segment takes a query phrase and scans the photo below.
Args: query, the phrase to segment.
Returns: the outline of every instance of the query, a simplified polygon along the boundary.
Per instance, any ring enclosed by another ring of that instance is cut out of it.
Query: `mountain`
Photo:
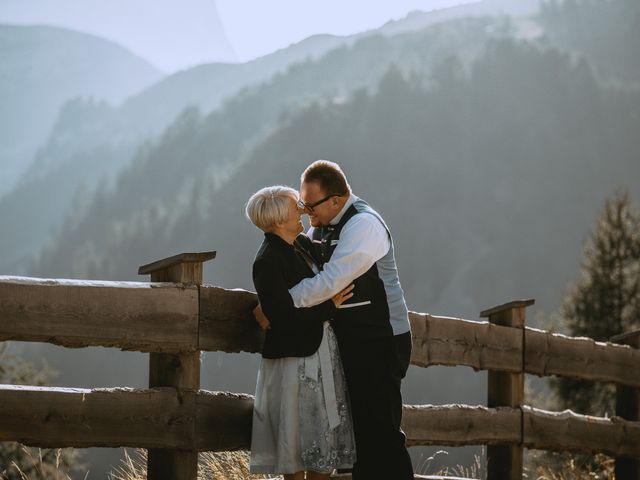
[[[11,218],[16,227],[0,239],[0,248],[9,253],[0,263],[0,270],[24,273],[28,257],[38,251],[50,238],[55,227],[61,228],[62,218],[76,197],[79,203],[86,201],[75,191],[78,185],[91,194],[101,177],[108,177],[107,184],[115,181],[115,172],[135,158],[131,171],[125,169],[117,175],[132,177],[130,172],[142,169],[164,185],[185,181],[202,173],[203,165],[212,170],[225,169],[240,161],[242,154],[256,138],[270,130],[281,114],[315,98],[330,96],[338,99],[347,95],[353,89],[373,86],[392,62],[404,69],[425,72],[432,65],[455,53],[463,53],[471,58],[489,35],[485,30],[491,19],[477,19],[472,21],[462,20],[434,26],[422,31],[393,37],[373,36],[363,38],[349,47],[343,46],[335,49],[318,59],[301,62],[274,76],[271,81],[248,87],[230,98],[208,116],[206,121],[218,126],[216,133],[190,141],[202,143],[197,157],[185,159],[181,152],[167,153],[163,163],[168,169],[159,169],[153,164],[145,165],[144,154],[150,145],[165,144],[162,137],[156,139],[143,129],[162,116],[162,106],[171,102],[150,101],[148,107],[139,109],[149,121],[143,124],[121,114],[121,110],[129,107],[131,99],[118,110],[103,103],[80,100],[70,102],[63,108],[51,138],[39,154],[33,167],[11,194],[0,200],[0,218]],[[120,198],[141,198],[141,191],[147,193],[147,183],[141,173]],[[145,201],[158,205],[169,200],[162,191],[154,187]],[[198,125],[203,112],[193,107],[173,123],[180,123],[185,115]],[[28,211],[29,215],[16,215],[16,211]],[[140,101],[146,93],[135,97]],[[185,85],[186,92],[194,90]],[[165,82],[150,89],[160,88]]]
[[[507,17],[518,19],[530,17],[538,13],[540,0],[480,0],[447,8],[427,12],[413,11],[404,18],[396,21],[390,21],[380,28],[375,30],[376,34],[391,35],[424,29],[429,26],[448,21],[461,18],[494,17]],[[361,37],[370,34],[370,32],[361,32],[354,37]]]
[[[404,62],[400,48],[382,55],[378,67],[375,50],[354,46],[359,42],[384,43],[380,36],[389,38],[409,32],[418,32],[460,18],[485,16],[491,13],[506,14],[511,11],[526,14],[534,11],[535,0],[519,1],[517,6],[494,0],[486,0],[478,4],[462,5],[454,8],[426,13],[414,12],[404,19],[388,23],[380,28],[350,36],[316,35],[274,53],[244,64],[206,64],[170,75],[130,97],[118,106],[91,99],[74,99],[62,107],[47,141],[42,144],[33,161],[13,190],[0,199],[0,219],[7,218],[17,226],[2,242],[6,253],[0,269],[16,272],[24,271],[27,256],[46,243],[72,204],[74,198],[81,202],[85,192],[92,192],[100,181],[108,182],[124,166],[128,164],[145,142],[152,141],[189,106],[196,106],[205,113],[220,108],[224,101],[233,97],[243,90],[270,81],[276,74],[285,75],[292,65],[301,64],[303,70],[290,78],[302,79],[310,88],[304,88],[304,98],[308,98],[375,82],[389,61]],[[341,72],[330,73],[332,77],[343,75],[344,81],[324,84],[322,76],[324,70],[332,68],[329,61],[321,64],[327,67],[309,69],[309,63],[318,62],[332,51],[341,48],[342,53],[331,57],[350,56],[356,59],[334,64]],[[425,51],[451,54],[454,50],[440,49],[439,39]],[[358,68],[369,63],[377,73],[368,78],[366,68]],[[313,71],[320,75],[313,78],[304,78],[304,71]],[[410,47],[417,52],[422,47],[417,43]],[[292,84],[293,91],[299,91],[299,86]],[[283,102],[279,110],[287,108]],[[364,53],[365,59],[356,58]]]
[[[81,152],[100,146],[108,146],[114,138],[121,144],[125,141],[136,146],[145,139],[158,134],[188,106],[194,105],[207,112],[217,108],[222,101],[248,86],[267,81],[274,75],[285,71],[290,65],[308,60],[316,60],[338,46],[349,46],[362,38],[381,35],[388,36],[414,31],[457,18],[512,14],[527,15],[535,12],[536,0],[526,0],[513,5],[500,0],[486,0],[477,4],[463,5],[439,11],[427,12],[414,12],[403,19],[388,23],[380,28],[349,36],[316,35],[274,53],[243,64],[217,63],[202,65],[173,74],[128,99],[121,107],[102,116],[100,110],[78,124],[77,130],[70,135],[64,151],[58,146],[56,155],[51,155],[46,144],[25,176],[26,181],[43,175],[43,165],[53,161],[58,165]],[[59,132],[55,131],[50,136],[58,143]],[[87,121],[95,123],[87,128]],[[116,167],[121,165],[122,161],[114,163]]]
[[[558,45],[564,49],[589,58],[603,79],[620,84],[634,84],[636,88],[640,87],[640,56],[636,53],[640,45],[640,2],[625,0],[594,1],[590,0],[576,0],[568,1],[548,0],[541,6],[540,21],[551,44]]]
[[[151,65],[118,45],[91,35],[56,27],[0,25],[0,55],[3,60],[0,66],[0,101],[4,107],[0,111],[0,195],[8,191],[31,161],[37,147],[45,141],[63,103],[72,98],[81,96],[92,97],[116,103],[160,79],[163,75]]]

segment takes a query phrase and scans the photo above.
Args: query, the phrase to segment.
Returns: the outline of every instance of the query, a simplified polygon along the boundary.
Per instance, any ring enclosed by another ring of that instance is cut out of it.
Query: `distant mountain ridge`
[[[4,193],[31,161],[36,148],[46,140],[62,105],[69,99],[81,96],[94,97],[116,103],[162,78],[162,73],[147,62],[120,46],[92,35],[51,26],[17,26],[0,24],[0,105],[0,196]]]
[[[35,161],[22,179],[15,191],[0,203],[0,218],[29,201],[41,198],[40,202],[47,205],[46,214],[23,216],[20,237],[28,236],[28,240],[6,239],[5,249],[12,243],[23,252],[32,252],[47,242],[54,226],[59,224],[70,205],[76,189],[84,183],[84,192],[92,192],[100,178],[106,175],[111,177],[130,160],[145,142],[152,140],[190,105],[195,105],[205,113],[221,107],[226,99],[241,98],[243,92],[270,80],[276,75],[286,76],[288,69],[300,70],[291,78],[299,78],[298,82],[318,82],[319,88],[307,89],[305,96],[311,98],[332,92],[343,96],[352,85],[374,84],[381,71],[370,59],[375,47],[360,60],[343,62],[342,58],[359,42],[368,41],[373,45],[383,38],[395,38],[402,32],[401,24],[407,21],[407,32],[416,32],[415,14],[395,22],[393,31],[389,30],[389,25],[381,27],[390,34],[380,34],[375,30],[348,37],[317,35],[291,46],[245,64],[213,64],[203,65],[168,76],[126,100],[121,106],[115,107],[97,102],[72,102],[65,107],[47,143],[39,151]],[[336,60],[336,67],[344,70],[344,81],[339,80],[340,72],[332,73],[332,82],[322,82],[318,74],[322,70],[309,65],[332,53],[326,65]],[[392,45],[388,45],[386,55],[398,56],[396,60],[401,65],[414,62],[400,51],[394,53]],[[10,255],[12,268],[24,268],[23,255]],[[425,50],[425,56],[438,51],[443,52],[437,43]],[[50,198],[53,191],[61,192],[58,182],[64,179],[64,193],[57,193],[54,200]],[[409,57],[420,51],[420,44],[414,44]],[[457,11],[464,17],[469,6],[462,5]],[[431,15],[440,15],[436,12],[420,15],[422,23]],[[299,90],[297,84],[290,87],[291,92]],[[315,72],[310,77],[304,71]],[[372,66],[359,68],[359,64]]]
[[[390,21],[379,28],[372,31],[376,34],[391,35],[422,29],[435,24],[458,18],[466,17],[468,18],[492,16],[524,17],[532,15],[538,12],[540,0],[479,0],[455,6],[426,12],[420,11],[412,11],[405,18],[395,21]],[[370,32],[363,32],[354,36],[359,37],[366,36]]]
[[[385,24],[379,28],[348,36],[337,36],[325,34],[318,34],[267,55],[245,63],[217,63],[205,64],[172,74],[129,98],[110,115],[111,121],[101,122],[104,128],[101,132],[105,138],[115,135],[137,142],[142,138],[155,135],[167,126],[188,106],[196,106],[206,113],[220,106],[222,102],[248,86],[267,81],[275,75],[283,72],[292,65],[309,60],[316,60],[339,46],[350,46],[361,39],[378,35],[391,36],[420,30],[436,24],[460,18],[499,15],[530,15],[537,11],[538,0],[521,0],[515,3],[502,0],[485,0],[480,2],[428,12],[413,12],[402,19]]]

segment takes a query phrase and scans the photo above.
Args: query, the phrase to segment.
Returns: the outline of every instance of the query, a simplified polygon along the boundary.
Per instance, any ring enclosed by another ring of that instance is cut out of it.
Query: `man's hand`
[[[259,304],[253,309],[253,313],[256,320],[261,329],[265,331],[270,329],[270,323],[263,311],[260,304]]]

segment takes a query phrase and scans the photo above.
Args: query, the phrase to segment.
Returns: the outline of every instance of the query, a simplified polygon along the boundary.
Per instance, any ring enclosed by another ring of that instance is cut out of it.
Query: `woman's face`
[[[289,198],[289,211],[288,215],[287,220],[279,225],[282,230],[288,234],[294,237],[301,233],[304,229],[301,219],[302,211],[299,210],[296,202],[293,198]]]

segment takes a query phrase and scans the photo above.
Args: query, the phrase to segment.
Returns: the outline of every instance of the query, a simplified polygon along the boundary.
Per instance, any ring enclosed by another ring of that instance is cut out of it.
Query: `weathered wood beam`
[[[200,351],[181,353],[165,353],[151,352],[149,358],[149,387],[171,387],[179,389],[190,389],[196,392],[200,390]],[[184,284],[201,285],[203,273],[203,262],[215,257],[215,252],[203,252],[201,253],[184,253],[157,261],[139,268],[139,274],[149,274],[151,282],[177,282]],[[187,450],[159,449],[148,449],[147,456],[147,480],[197,480],[198,464],[198,452],[191,441],[192,447]],[[195,438],[196,420],[192,424],[192,431]],[[194,407],[194,414],[198,411]]]
[[[640,422],[626,421],[620,417],[604,418],[577,414],[569,410],[561,412],[550,412],[526,406],[522,408],[524,413],[524,446],[528,448],[561,451],[569,451],[589,453],[601,452],[613,456],[623,456],[640,458]]]
[[[522,346],[521,332],[509,327],[482,322],[410,312],[409,314],[413,336],[412,364],[424,367],[432,365],[468,366],[476,370],[498,370],[508,372],[519,372],[521,368]]]
[[[107,389],[78,389],[0,385],[0,441],[17,441],[27,445],[51,448],[74,447],[118,447],[194,449],[201,451],[215,451],[249,449],[250,442],[253,396],[243,394],[158,388],[150,389],[113,388]],[[459,405],[405,405],[403,411],[403,426],[410,445],[438,445],[517,444],[520,440],[520,409]],[[569,412],[553,413],[524,406],[524,446],[528,448],[606,453],[611,455],[640,457],[640,422],[626,421],[616,416],[610,419],[580,415]]]
[[[200,291],[200,349],[207,351],[242,352],[261,353],[264,340],[264,333],[258,326],[251,310],[259,303],[256,293],[238,289],[230,290],[208,285],[202,285]]]
[[[115,347],[124,350],[166,352],[193,351],[197,349],[198,322],[198,287],[178,284],[159,283],[92,281],[0,276],[0,341],[9,340],[43,342],[74,348],[92,346]]]
[[[142,389],[119,388],[101,389],[77,389],[0,385],[0,441],[16,441],[28,445],[42,447],[119,447],[170,448],[185,449],[193,444],[193,425],[195,417],[195,393],[184,392],[179,395],[177,390],[172,388]]]
[[[620,345],[608,342],[597,342],[592,339],[584,337],[570,337],[526,327],[525,334],[526,353],[525,358],[525,372],[540,376],[556,375],[564,377],[596,381],[613,382],[619,384],[640,388],[640,350],[627,345]]]
[[[482,406],[457,405],[405,405],[403,409],[403,416],[402,427],[407,437],[409,445],[445,445],[452,446],[506,444],[516,443],[520,441],[521,410],[507,407],[501,408],[489,408]]]
[[[247,449],[250,445],[253,398],[249,395],[219,392],[183,390],[167,387],[148,389],[114,388],[104,389],[79,389],[0,385],[0,441],[17,441],[26,445],[51,448],[74,447],[128,447],[210,451]]]
[[[258,301],[255,293],[242,290],[232,290],[206,285],[200,286],[166,283],[93,281],[0,276],[0,341],[10,340],[47,342],[68,347],[103,346],[143,352],[191,352],[196,350],[234,352],[260,352],[265,334],[257,327],[251,311]],[[515,373],[520,368],[521,344],[518,333],[511,328],[482,322],[410,312],[413,335],[412,364],[424,367],[431,365],[465,365],[477,370],[489,370]],[[555,375],[614,383],[640,388],[640,376],[636,374],[640,360],[640,350],[628,346],[594,341],[586,338],[573,338],[529,328],[525,328],[525,372],[541,376]]]
[[[249,449],[251,442],[251,436],[253,405],[253,396],[249,395],[224,392],[212,392],[200,390],[196,398],[197,419],[196,428],[196,446],[199,451],[223,451]]]
[[[487,378],[487,406],[493,408],[502,408],[506,407],[520,409],[524,402],[524,329],[526,318],[526,307],[533,304],[533,300],[511,302],[480,312],[480,317],[488,317],[491,324],[510,328],[517,336],[520,344],[518,349],[520,354],[516,362],[518,372],[509,372],[489,370]],[[522,445],[522,422],[517,429],[520,437],[516,444],[506,445],[488,445],[486,450],[487,466],[487,477],[493,480],[521,480],[523,472],[523,457],[524,453]]]

